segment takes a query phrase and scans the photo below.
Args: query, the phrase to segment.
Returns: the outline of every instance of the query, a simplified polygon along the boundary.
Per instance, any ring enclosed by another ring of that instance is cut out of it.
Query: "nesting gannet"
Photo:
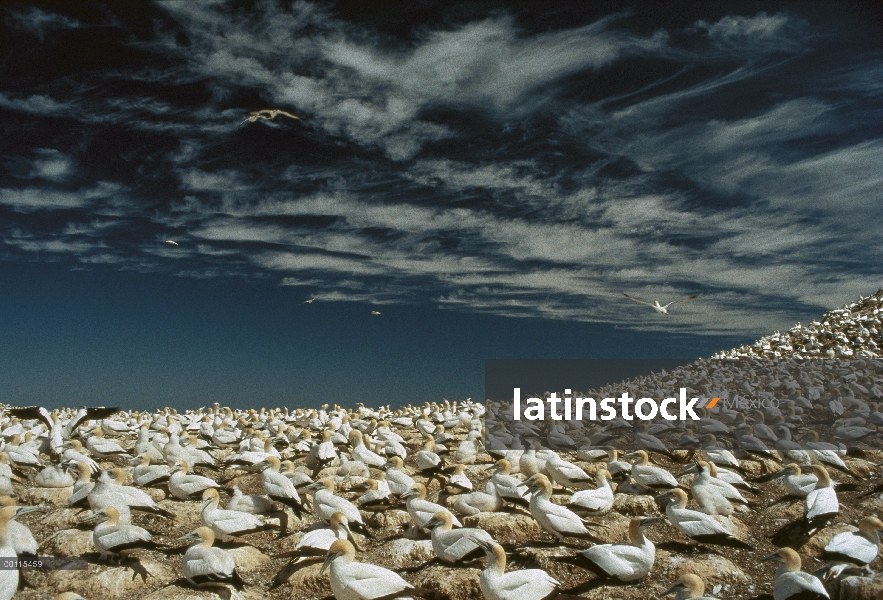
[[[304,491],[313,491],[312,506],[314,515],[327,524],[335,512],[340,512],[347,517],[350,528],[365,535],[370,536],[365,524],[357,507],[347,500],[334,494],[335,487],[333,481],[328,478],[323,478],[318,481],[305,487]]]
[[[494,470],[493,474],[486,485],[486,492],[488,486],[494,486],[498,495],[506,502],[525,506],[529,505],[530,494],[527,486],[519,479],[511,475],[512,465],[508,459],[503,458],[498,460],[492,467]]]
[[[603,544],[593,546],[572,557],[555,559],[561,562],[567,562],[588,569],[603,578],[615,579],[622,582],[630,582],[644,578],[651,570],[655,561],[655,546],[644,534],[644,529],[649,526],[667,520],[662,516],[632,518],[629,525],[629,544]]]
[[[559,593],[560,582],[541,569],[529,569],[506,572],[506,555],[504,549],[499,544],[475,538],[475,543],[484,550],[487,558],[487,565],[480,575],[480,587],[486,600],[520,600],[524,599],[543,600],[554,598],[575,598]]]
[[[416,482],[409,475],[402,470],[404,465],[402,458],[398,456],[391,456],[384,465],[387,480],[391,493],[399,496],[403,494],[413,487]]]
[[[802,474],[800,465],[794,463],[790,463],[781,470],[773,474],[768,479],[783,479],[783,486],[786,492],[786,496],[805,498],[815,488],[819,478],[814,473]]]
[[[283,116],[297,120],[301,120],[300,117],[280,109],[263,109],[249,112],[249,116],[240,124],[240,127],[248,122],[253,123],[259,120],[273,120],[278,116]]]
[[[367,479],[363,483],[353,486],[350,490],[363,492],[359,497],[357,501],[359,509],[370,512],[383,512],[395,505],[396,500],[391,500],[388,486],[384,484],[381,488],[380,482],[376,479]]]
[[[451,512],[439,504],[433,503],[425,500],[427,492],[426,487],[420,483],[416,483],[413,487],[400,497],[406,500],[406,509],[417,528],[426,529],[426,525],[433,516],[439,512]],[[451,515],[453,524],[458,527],[463,527],[457,518]]]
[[[504,504],[504,500],[497,492],[496,486],[492,485],[487,485],[485,491],[476,491],[457,496],[453,503],[454,510],[460,514],[465,515],[474,515],[483,512],[496,512],[502,509]]]
[[[779,551],[763,559],[762,562],[775,560],[783,564],[776,571],[774,579],[774,589],[773,594],[774,600],[787,600],[791,598],[799,598],[803,600],[818,600],[830,598],[821,581],[812,575],[801,571],[801,560],[797,552],[790,548],[781,548]]]
[[[131,486],[123,485],[126,477],[126,471],[121,468],[116,468],[111,471],[102,471],[94,486],[88,496],[88,503],[94,512],[108,506],[112,506],[126,516],[129,510],[133,510],[152,513],[167,518],[175,518],[175,514],[158,506],[146,492]],[[73,500],[73,495],[69,501]]]
[[[15,520],[11,520],[8,524],[7,537],[18,555],[29,555],[36,556],[39,548],[38,544],[29,528],[25,525]],[[19,506],[14,499],[8,496],[0,496],[0,507],[4,507],[11,506],[16,508],[16,517],[32,512],[44,510],[47,506]]]
[[[686,493],[681,488],[676,488],[664,495],[673,499],[666,507],[666,514],[671,524],[689,538],[698,542],[753,550],[752,546],[736,538],[727,529],[711,516],[705,513],[686,508],[688,498]]]
[[[86,523],[96,523],[92,539],[95,549],[99,552],[101,560],[115,557],[127,550],[141,548],[153,550],[162,548],[152,541],[152,535],[146,530],[127,522],[121,522],[119,511],[112,506],[107,506],[82,521]]]
[[[593,513],[606,513],[611,509],[614,501],[614,493],[609,480],[610,474],[605,468],[599,468],[595,475],[596,489],[584,490],[578,491],[571,496],[568,507],[575,511],[587,511]]]
[[[236,537],[252,533],[270,530],[274,527],[267,524],[258,516],[239,511],[218,509],[219,495],[217,489],[210,488],[203,491],[203,500],[200,512],[202,523],[212,529],[217,539],[224,542],[231,541]]]
[[[631,474],[636,482],[646,488],[653,490],[667,490],[678,487],[679,484],[673,475],[663,468],[656,466],[650,464],[648,453],[643,450],[639,450],[626,454],[624,458],[635,458],[639,459],[632,465]]]
[[[55,465],[49,465],[36,475],[34,482],[38,487],[53,488],[73,487],[74,483],[74,479],[62,463]]]
[[[660,314],[668,314],[668,308],[674,304],[692,300],[698,297],[698,295],[692,295],[668,303],[662,306],[659,300],[656,300],[652,303],[644,301],[624,293],[622,294],[631,301],[650,306]]]
[[[575,513],[567,508],[551,502],[552,484],[546,476],[538,473],[530,477],[526,482],[532,494],[529,507],[530,513],[543,530],[551,534],[563,542],[567,536],[590,539],[591,541],[600,542],[586,527],[586,522]]]
[[[65,440],[69,440],[76,427],[83,421],[103,419],[121,411],[118,407],[84,407],[75,412],[73,416],[64,423],[56,411],[50,412],[44,407],[33,406],[9,409],[8,412],[11,416],[23,419],[41,419],[49,429],[49,449],[53,454],[58,455],[62,453],[62,447]],[[97,464],[92,472],[98,472]]]
[[[133,481],[137,486],[145,487],[168,480],[171,476],[171,467],[164,464],[151,464],[152,459],[150,454],[146,452],[136,456],[132,461],[133,467]],[[160,454],[160,461],[162,459]]]
[[[269,456],[255,466],[260,469],[264,491],[270,499],[277,501],[292,509],[295,515],[300,519],[304,511],[303,504],[295,486],[291,480],[280,473],[281,462],[277,457]]]
[[[230,585],[239,591],[243,590],[244,582],[236,570],[235,562],[232,555],[224,549],[213,547],[215,539],[215,533],[211,528],[203,526],[189,534],[180,538],[179,541],[186,541],[191,543],[183,557],[183,574],[187,581],[193,585],[201,586],[211,584],[219,584]]]
[[[326,558],[320,571],[320,575],[330,568],[329,575],[332,592],[337,600],[370,600],[392,596],[400,592],[413,590],[416,596],[421,591],[410,584],[395,572],[372,564],[355,562],[355,547],[347,540],[336,540],[330,547]]]
[[[17,559],[17,554],[9,534],[9,523],[15,518],[17,510],[15,506],[8,506],[0,509],[0,559]],[[17,591],[19,583],[19,569],[4,569],[0,571],[0,600],[11,600]]]
[[[386,461],[384,458],[367,448],[364,442],[364,437],[361,431],[355,429],[349,435],[349,439],[352,445],[352,458],[372,467],[378,468],[382,468]]]
[[[186,500],[200,496],[204,490],[210,488],[220,488],[219,484],[211,478],[205,477],[194,473],[190,473],[190,467],[187,462],[182,460],[177,462],[171,469],[168,485],[169,490],[172,495],[181,500]]]
[[[100,467],[96,461],[83,452],[83,446],[79,440],[70,440],[64,444],[65,449],[63,450],[62,459],[65,462],[81,463],[80,462],[86,463],[92,474],[96,474],[100,471]]]
[[[271,500],[262,496],[244,494],[238,485],[234,485],[230,499],[226,507],[227,510],[233,510],[253,514],[262,515],[277,511],[276,504]]]
[[[770,537],[776,546],[800,546],[819,531],[828,525],[839,512],[839,504],[836,492],[825,467],[821,465],[813,465],[813,471],[818,480],[813,490],[809,492],[804,500],[804,515],[802,519],[785,525]]]
[[[837,535],[825,546],[823,558],[831,560],[846,561],[861,566],[866,565],[874,561],[879,552],[880,541],[878,531],[883,530],[883,521],[876,517],[864,517],[859,523],[858,531],[841,533]]]
[[[704,595],[705,585],[702,579],[698,576],[689,572],[679,577],[673,585],[659,596],[663,597],[676,593],[675,600],[713,600],[713,598]]]
[[[127,451],[114,441],[104,438],[103,430],[99,427],[96,427],[91,430],[91,435],[86,438],[86,446],[93,455],[103,458],[120,455],[128,455]]]
[[[551,480],[565,488],[573,489],[580,485],[588,483],[593,480],[583,469],[576,465],[560,458],[557,453],[552,452],[546,463],[544,473],[548,475]]]
[[[690,488],[696,501],[699,505],[701,511],[711,515],[731,515],[734,511],[733,505],[724,493],[724,489],[713,484],[708,462],[700,461],[683,470],[682,474],[695,473],[692,479]]]
[[[447,563],[462,563],[481,556],[485,553],[478,545],[476,539],[490,543],[495,541],[485,530],[477,528],[461,528],[453,529],[453,521],[450,513],[446,511],[439,511],[426,524],[426,528],[430,529],[433,550],[438,558]]]

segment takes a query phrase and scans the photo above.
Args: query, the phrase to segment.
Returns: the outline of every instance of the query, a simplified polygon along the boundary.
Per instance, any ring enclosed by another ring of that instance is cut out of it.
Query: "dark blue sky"
[[[694,358],[737,345],[877,290],[881,284],[883,159],[881,17],[875,3],[700,3],[675,10],[657,3],[560,3],[550,12],[528,2],[404,3],[214,3],[175,2],[152,4],[0,4],[0,401],[15,404],[107,404],[191,407],[216,401],[238,405],[408,402],[481,395],[485,358]],[[693,293],[701,296],[663,316],[622,298],[622,292],[665,302]],[[302,117],[241,124],[250,111],[277,107]]]

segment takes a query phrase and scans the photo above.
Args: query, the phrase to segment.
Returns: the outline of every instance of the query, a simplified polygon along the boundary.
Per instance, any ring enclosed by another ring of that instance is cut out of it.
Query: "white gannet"
[[[486,485],[486,492],[488,487],[492,486],[496,488],[496,493],[506,502],[525,506],[529,506],[530,494],[528,488],[521,480],[516,477],[511,475],[512,465],[508,459],[498,459],[492,467],[494,472]]]
[[[100,468],[97,462],[89,456],[83,452],[83,447],[79,440],[70,440],[63,445],[67,448],[63,451],[62,458],[63,461],[76,463],[83,462],[87,464],[92,474],[99,473]]]
[[[866,565],[874,561],[879,552],[880,541],[878,531],[883,530],[883,521],[876,517],[863,517],[859,523],[858,531],[840,533],[830,540],[824,549],[823,558],[831,560],[846,561],[861,566]]]
[[[337,600],[371,600],[388,596],[414,588],[415,596],[419,591],[395,572],[372,564],[355,562],[355,547],[347,540],[336,540],[331,546],[319,574],[328,570],[332,592]]]
[[[202,497],[203,501],[200,512],[202,523],[212,529],[217,539],[224,542],[230,541],[239,536],[268,530],[274,527],[267,524],[258,516],[239,511],[219,509],[219,493],[214,487],[204,490]]]
[[[386,461],[385,459],[367,448],[364,442],[364,438],[361,431],[354,429],[349,435],[349,439],[352,445],[352,449],[351,454],[353,459],[361,462],[369,466],[377,468],[382,468]]]
[[[652,303],[644,301],[624,293],[622,294],[630,300],[638,303],[650,306],[660,314],[668,314],[668,308],[674,304],[692,300],[698,297],[698,295],[691,295],[668,303],[662,306],[659,300],[656,300]]]
[[[774,600],[787,600],[791,598],[799,598],[803,600],[821,600],[830,598],[821,581],[814,576],[801,571],[801,559],[795,550],[786,547],[763,559],[762,562],[775,560],[783,564],[776,571],[773,583],[774,587],[773,594]]]
[[[399,496],[403,494],[413,487],[416,482],[409,475],[402,470],[404,464],[402,459],[398,456],[391,456],[384,465],[387,480],[391,493]]]
[[[643,450],[639,450],[626,454],[623,458],[635,458],[639,459],[632,465],[631,474],[635,481],[646,488],[654,490],[667,490],[678,487],[679,484],[673,475],[663,468],[656,466],[650,464],[648,453]]]
[[[226,507],[227,510],[233,510],[252,514],[261,515],[277,511],[276,504],[271,500],[262,496],[244,494],[238,485],[234,485],[230,499]]]
[[[800,465],[796,463],[790,463],[781,470],[773,474],[768,478],[773,479],[783,478],[782,484],[786,492],[786,496],[790,496],[804,498],[815,488],[819,478],[814,473],[802,474]]]
[[[260,469],[264,490],[268,497],[289,507],[297,517],[301,518],[304,511],[301,499],[293,482],[280,472],[281,462],[277,457],[270,456],[254,466]]]
[[[8,524],[7,537],[18,555],[29,555],[36,556],[39,548],[38,544],[29,528],[25,524],[20,523],[16,520],[11,520]],[[15,517],[25,514],[46,509],[46,506],[19,506],[14,499],[8,496],[0,496],[0,507],[4,507],[11,506],[16,508]]]
[[[480,575],[480,587],[486,600],[521,600],[528,599],[543,600],[554,597],[563,598],[566,596],[555,593],[559,591],[560,582],[541,569],[529,569],[506,572],[506,555],[504,550],[499,544],[475,538],[475,543],[483,549],[487,557],[487,565]]]
[[[164,243],[175,246],[179,246],[178,242],[168,239],[164,241],[166,242]]]
[[[630,522],[628,532],[630,544],[603,544],[593,546],[572,557],[556,560],[573,564],[588,569],[603,578],[615,579],[621,582],[630,582],[644,578],[651,570],[655,561],[655,546],[644,534],[644,529],[653,524],[666,521],[666,517],[659,516],[633,518]]]
[[[451,512],[439,504],[433,503],[426,500],[426,487],[420,483],[416,483],[410,490],[401,496],[406,502],[406,509],[417,528],[425,529],[428,522],[439,512]],[[460,528],[462,525],[457,518],[451,515],[453,524]]]
[[[273,120],[280,115],[297,120],[301,120],[300,117],[286,111],[279,109],[263,109],[249,112],[249,116],[240,124],[240,127],[248,122],[253,123],[259,120]]]
[[[476,528],[461,528],[453,529],[453,522],[450,513],[446,511],[439,511],[426,524],[426,528],[430,529],[433,551],[439,559],[447,563],[461,563],[484,555],[484,551],[478,545],[476,540],[481,540],[490,543],[495,541],[485,530]]]
[[[125,485],[126,473],[125,469],[115,468],[110,471],[102,471],[88,496],[88,503],[92,510],[96,511],[108,506],[112,506],[125,516],[132,510],[152,513],[167,518],[175,518],[175,514],[158,506],[147,493],[140,489]],[[69,501],[73,500],[73,495]]]
[[[292,558],[293,560],[276,574],[270,589],[274,589],[288,580],[293,573],[303,567],[315,562],[321,562],[327,555],[329,549],[335,541],[346,539],[355,540],[348,526],[347,518],[343,513],[337,512],[332,515],[327,526],[308,530],[297,544],[294,550],[276,555],[276,558]]]
[[[346,516],[351,529],[370,537],[370,535],[357,507],[345,498],[335,495],[335,489],[334,482],[328,478],[321,478],[320,480],[305,487],[303,491],[313,491],[312,506],[314,515],[327,524],[335,512],[340,512]]]
[[[152,550],[160,549],[160,546],[153,542],[151,534],[146,530],[127,522],[121,522],[119,511],[112,506],[107,506],[83,520],[84,523],[97,523],[93,533],[92,541],[102,560],[118,556],[125,551],[140,548]]]
[[[17,554],[10,538],[8,524],[15,518],[17,510],[15,506],[8,506],[0,509],[0,559],[17,559]],[[17,591],[19,583],[19,569],[4,569],[0,571],[0,600],[11,600]]]
[[[527,481],[529,489],[533,494],[530,501],[529,509],[531,514],[543,530],[553,535],[559,540],[563,542],[566,536],[585,538],[597,542],[601,542],[586,528],[586,522],[575,513],[567,508],[551,502],[552,484],[546,476],[538,473],[530,477]]]
[[[187,581],[193,585],[202,586],[212,584],[232,585],[238,592],[243,590],[244,582],[236,570],[236,565],[232,555],[224,549],[213,547],[215,536],[214,532],[211,528],[203,526],[178,540],[192,542],[183,557],[183,574]]]
[[[57,488],[72,487],[74,484],[74,479],[62,463],[55,465],[49,465],[36,475],[33,482],[36,486],[48,488]]]
[[[610,474],[605,468],[599,468],[595,474],[596,489],[582,490],[575,492],[571,497],[568,507],[576,511],[587,511],[593,513],[606,513],[611,509],[614,501],[614,493],[609,480]]]
[[[153,484],[168,480],[171,475],[171,468],[165,464],[151,464],[152,459],[150,453],[144,452],[137,456],[132,461],[133,467],[133,482],[137,485],[143,487],[147,487]],[[158,460],[162,460],[162,454]]]
[[[666,506],[666,514],[670,523],[690,539],[702,543],[707,543],[745,549],[753,550],[752,546],[738,539],[714,518],[708,514],[686,508],[688,498],[686,493],[681,488],[676,488],[662,497],[669,496],[674,499]]]
[[[128,455],[128,453],[124,448],[114,441],[109,439],[104,438],[103,430],[99,427],[96,427],[91,430],[91,435],[86,438],[86,448],[94,455],[103,458],[119,455]]]
[[[679,577],[673,585],[659,596],[663,597],[676,593],[675,600],[714,600],[713,597],[708,597],[704,595],[705,585],[702,579],[697,575],[691,573],[687,573]]]
[[[186,500],[194,498],[201,495],[204,490],[210,488],[220,488],[219,484],[211,478],[205,477],[194,473],[190,473],[190,466],[186,461],[182,460],[176,463],[171,469],[168,484],[169,491],[172,495],[181,500]]]

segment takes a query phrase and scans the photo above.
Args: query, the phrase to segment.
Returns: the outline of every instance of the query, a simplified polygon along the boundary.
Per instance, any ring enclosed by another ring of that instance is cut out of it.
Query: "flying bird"
[[[300,117],[285,111],[278,109],[264,109],[250,112],[248,117],[240,124],[240,127],[247,122],[253,123],[260,119],[269,120],[273,120],[280,115],[288,117],[297,120],[301,120]]]
[[[370,315],[379,316],[382,314],[378,311],[371,311]]]
[[[304,304],[311,304],[315,301],[319,299],[320,297],[317,296],[309,299],[301,303]]]
[[[653,307],[659,314],[668,314],[668,307],[674,304],[692,300],[698,297],[698,295],[691,295],[669,303],[665,305],[660,304],[659,300],[656,300],[652,303],[644,301],[624,293],[622,294],[627,298],[635,302]]]
[[[179,246],[180,245],[176,242],[172,240],[165,240],[165,243],[171,245],[175,246]]]

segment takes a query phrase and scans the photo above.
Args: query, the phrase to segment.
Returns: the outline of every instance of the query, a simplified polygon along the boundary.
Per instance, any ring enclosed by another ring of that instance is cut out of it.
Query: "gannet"
[[[499,544],[475,538],[475,543],[484,550],[488,562],[480,577],[480,587],[486,600],[522,600],[527,599],[544,600],[548,598],[576,598],[558,593],[560,582],[553,578],[544,571],[539,569],[529,569],[506,572],[506,555],[504,550]]]
[[[315,516],[327,524],[334,513],[339,512],[346,516],[351,529],[359,532],[366,536],[370,536],[365,524],[357,507],[347,500],[334,494],[335,485],[330,478],[323,478],[305,487],[304,491],[313,491],[312,505]]]
[[[659,596],[663,597],[676,593],[675,600],[714,600],[713,597],[708,597],[704,595],[705,585],[700,577],[690,572],[679,577],[673,585]]]
[[[215,533],[211,528],[203,526],[189,534],[180,538],[179,541],[186,541],[191,543],[183,557],[183,574],[187,581],[193,585],[201,586],[211,584],[219,584],[232,585],[237,591],[242,591],[244,587],[244,582],[236,570],[236,564],[231,554],[222,548],[212,547],[215,540]]]
[[[350,539],[356,545],[352,534],[349,528],[346,516],[342,513],[336,512],[330,518],[327,527],[321,527],[309,530],[305,533],[293,551],[286,552],[276,555],[276,558],[292,558],[293,560],[276,574],[270,589],[274,589],[288,580],[295,571],[314,562],[320,562],[326,557],[329,549],[336,540]]]
[[[231,510],[260,515],[268,514],[277,510],[275,503],[271,500],[262,496],[243,494],[242,490],[236,485],[234,485],[231,497],[226,507],[227,510]]]
[[[374,479],[367,479],[363,483],[353,486],[350,490],[363,492],[359,497],[357,501],[359,509],[370,512],[382,512],[388,510],[396,503],[390,500],[390,495],[388,486],[384,485],[382,489],[378,480]]]
[[[182,460],[176,463],[171,469],[168,485],[169,490],[172,495],[181,500],[186,500],[200,496],[204,490],[210,488],[219,488],[220,486],[217,482],[210,478],[199,475],[194,473],[190,473],[190,466],[186,461]]]
[[[29,555],[36,556],[39,548],[38,544],[29,528],[25,524],[20,523],[16,520],[11,520],[8,524],[7,535],[11,544],[19,556],[24,555]],[[47,506],[19,506],[13,498],[6,496],[0,496],[0,507],[12,506],[16,508],[15,517],[32,512],[44,510]]]
[[[180,245],[176,242],[172,240],[165,240],[165,243],[171,245],[175,246],[179,246]]]
[[[775,561],[782,563],[776,572],[774,579],[774,588],[773,595],[775,600],[787,600],[791,598],[799,598],[803,600],[818,600],[830,598],[821,581],[812,575],[801,571],[801,560],[797,552],[790,548],[782,548],[775,553],[763,559],[762,562]]]
[[[132,462],[134,466],[133,471],[133,480],[135,484],[142,487],[146,487],[169,479],[171,475],[171,469],[168,465],[162,464],[151,464],[151,456],[146,452],[134,458]],[[162,460],[162,454],[159,459]]]
[[[152,550],[160,549],[160,546],[153,542],[150,533],[146,530],[127,522],[121,522],[119,511],[112,506],[106,506],[85,519],[84,523],[96,523],[92,539],[94,547],[99,553],[102,560],[115,557],[127,550],[142,548]]]
[[[280,473],[281,462],[277,457],[269,456],[255,466],[261,470],[261,476],[264,490],[268,497],[289,507],[299,519],[302,515],[304,510],[302,502],[293,482]]]
[[[398,456],[391,456],[384,465],[387,480],[391,493],[399,496],[403,494],[413,487],[416,482],[402,470],[404,464],[402,459]]]
[[[550,453],[550,457],[546,462],[544,473],[548,475],[551,480],[565,488],[573,489],[578,485],[589,483],[593,480],[583,469],[576,465],[562,459],[555,453]]]
[[[337,600],[371,600],[389,596],[407,590],[414,590],[415,594],[421,592],[395,572],[372,564],[355,562],[355,548],[348,540],[336,540],[331,546],[320,571],[320,575],[330,568],[329,576],[332,592]]]
[[[692,295],[670,302],[663,306],[657,299],[652,303],[644,301],[624,293],[622,294],[631,301],[650,306],[660,314],[668,314],[668,308],[674,304],[681,302],[689,301],[695,299],[699,295]]]
[[[58,463],[60,464],[47,466],[41,472],[37,474],[34,480],[34,484],[40,487],[51,488],[57,488],[72,487],[74,484],[74,480],[62,463]]]
[[[377,468],[382,468],[386,461],[380,456],[366,447],[362,432],[355,428],[349,435],[349,439],[352,445],[352,449],[351,454],[353,459],[361,462],[369,466]]]
[[[675,488],[662,497],[669,496],[674,499],[666,506],[666,514],[671,524],[689,538],[701,543],[707,543],[745,549],[753,550],[752,546],[736,538],[722,525],[710,515],[686,508],[688,498],[686,492],[679,488]]]
[[[494,486],[498,495],[506,502],[510,502],[516,504],[525,506],[529,506],[530,494],[527,487],[521,480],[511,475],[512,466],[509,460],[504,458],[499,460],[492,466],[494,472],[486,485],[486,491],[488,486]]]
[[[426,501],[426,487],[420,483],[416,483],[413,487],[400,497],[406,500],[406,509],[417,528],[425,529],[426,525],[433,516],[439,512],[451,512],[439,504]],[[451,515],[453,524],[458,527],[463,527],[457,518]]]
[[[734,511],[733,505],[724,493],[724,489],[712,484],[712,478],[710,474],[709,463],[702,461],[692,464],[681,473],[695,473],[691,482],[691,490],[696,501],[699,505],[701,511],[711,515],[731,515]]]
[[[135,487],[123,485],[127,474],[123,468],[116,468],[111,471],[102,471],[94,486],[88,496],[88,503],[93,511],[100,510],[106,506],[112,506],[123,515],[128,517],[128,511],[133,510],[152,513],[167,518],[175,518],[175,514],[158,506],[146,492]],[[73,500],[73,495],[69,501]]]
[[[280,109],[262,109],[257,111],[250,111],[249,116],[240,125],[240,127],[247,122],[253,123],[260,119],[265,120],[273,120],[280,115],[297,120],[301,120],[300,117]]]
[[[610,474],[605,468],[599,468],[595,474],[596,489],[584,490],[578,491],[571,496],[568,507],[576,511],[587,511],[593,513],[606,513],[611,509],[614,501],[614,493],[609,480]]]
[[[313,297],[301,303],[304,304],[311,304],[320,298],[319,296],[315,296],[317,297]]]
[[[632,465],[631,474],[635,481],[646,488],[654,490],[666,490],[678,487],[679,484],[672,474],[663,468],[656,466],[650,464],[647,452],[643,450],[639,450],[626,454],[625,458],[635,458],[639,459]]]
[[[585,538],[597,542],[601,542],[587,528],[584,520],[572,511],[565,507],[557,505],[551,502],[552,484],[546,476],[538,473],[530,477],[527,481],[529,489],[533,494],[530,501],[529,509],[531,514],[543,530],[551,534],[563,542],[566,536]]]
[[[460,514],[465,515],[474,515],[483,512],[492,513],[501,510],[504,504],[504,500],[497,492],[497,488],[492,484],[486,486],[486,491],[476,491],[465,494],[458,495],[454,501],[453,506],[454,510]]]
[[[457,494],[472,491],[473,485],[465,473],[466,468],[464,465],[456,464],[445,470],[451,473],[445,482],[445,488],[449,494]]]
[[[632,518],[629,525],[629,544],[603,544],[593,546],[572,557],[555,559],[561,562],[567,562],[587,569],[604,578],[615,579],[622,582],[630,582],[644,578],[651,570],[655,561],[655,545],[644,536],[644,529],[653,524],[666,521],[666,517],[660,516]]]
[[[439,511],[426,524],[426,528],[430,529],[433,550],[438,558],[447,563],[461,563],[482,556],[485,552],[478,546],[476,539],[491,543],[495,541],[485,530],[477,528],[462,528],[452,529],[453,521],[450,513],[446,511]]]
[[[114,441],[104,438],[104,433],[100,427],[96,427],[91,430],[91,436],[86,438],[86,446],[91,453],[101,458],[119,455],[128,455],[127,451]]]
[[[859,523],[859,531],[839,533],[825,546],[823,558],[831,560],[846,561],[861,566],[866,565],[874,561],[878,554],[880,542],[878,531],[883,530],[883,521],[875,517],[863,517]]]
[[[815,488],[819,478],[814,474],[801,474],[801,467],[795,463],[790,463],[781,470],[773,474],[769,479],[775,479],[782,478],[785,491],[787,496],[806,498],[809,493]]]
[[[218,490],[211,488],[204,490],[202,497],[203,501],[200,512],[202,523],[212,529],[217,539],[224,542],[230,541],[239,536],[268,530],[274,527],[267,524],[258,516],[234,510],[222,510],[218,508],[219,502]]]
[[[12,506],[8,506],[0,509],[0,559],[17,559],[17,554],[13,546],[13,542],[9,534],[9,523],[15,518],[17,511],[16,507]],[[0,571],[0,600],[11,600],[17,591],[19,583],[19,569],[4,569]]]
[[[371,313],[370,314],[374,316],[379,316],[382,314],[378,311],[371,311]]]

